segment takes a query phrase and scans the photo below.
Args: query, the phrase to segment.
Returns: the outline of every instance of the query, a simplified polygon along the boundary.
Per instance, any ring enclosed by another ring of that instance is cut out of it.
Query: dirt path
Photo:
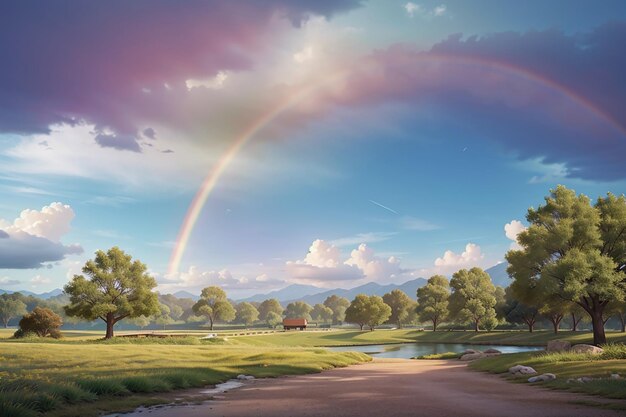
[[[262,417],[323,416],[366,416],[389,417],[402,416],[455,417],[459,416],[494,417],[576,417],[617,416],[623,413],[573,403],[578,400],[592,398],[570,393],[553,391],[527,385],[510,383],[497,376],[467,370],[465,362],[449,361],[377,360],[371,363],[327,371],[320,374],[286,377],[253,381],[240,388],[225,393],[214,401],[195,406],[164,410],[154,410],[149,416],[211,417],[248,416]]]

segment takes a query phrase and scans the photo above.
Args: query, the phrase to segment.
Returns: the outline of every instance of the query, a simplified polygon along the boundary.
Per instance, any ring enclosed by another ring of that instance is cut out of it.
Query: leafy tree
[[[3,323],[6,329],[10,320],[16,317],[22,316],[27,313],[26,304],[17,297],[15,297],[9,294],[2,294],[0,297],[0,319]]]
[[[537,289],[545,298],[554,297],[573,302],[585,310],[590,317],[594,336],[594,345],[607,343],[604,328],[604,314],[609,304],[624,300],[626,288],[626,200],[623,196],[617,197],[609,193],[606,198],[599,198],[594,206],[588,197],[559,185],[545,200],[545,205],[529,209],[526,217],[531,226],[517,236],[522,249],[509,251],[506,256],[509,265],[507,272],[521,285]]]
[[[213,330],[214,323],[218,321],[230,322],[235,318],[236,314],[235,310],[232,305],[228,300],[225,291],[216,286],[211,286],[203,289],[201,293],[201,298],[193,305],[192,309],[196,315],[203,316],[208,319],[210,326],[210,330]]]
[[[150,318],[143,315],[130,320],[130,321],[138,327],[142,329],[146,327],[151,323],[151,319]]]
[[[246,325],[247,326],[251,326],[259,317],[259,312],[255,306],[248,302],[242,302],[237,305],[236,312],[236,317],[237,321]]]
[[[571,331],[578,332],[578,327],[581,322],[588,316],[584,309],[579,305],[575,303],[570,303],[567,310],[571,323]]]
[[[20,337],[29,333],[34,333],[41,337],[50,336],[54,338],[60,338],[61,336],[59,329],[62,324],[62,320],[60,316],[47,308],[36,307],[32,312],[23,316],[19,323],[19,328],[14,337]]]
[[[159,304],[160,313],[156,315],[155,319],[155,323],[161,326],[165,331],[166,326],[174,323],[175,321],[171,316],[171,311],[169,307],[165,304]]]
[[[552,297],[547,298],[543,303],[539,310],[542,315],[550,321],[553,326],[553,330],[556,335],[558,333],[560,324],[563,319],[568,311],[568,306],[572,303],[564,300]]]
[[[315,304],[311,312],[311,316],[313,320],[321,322],[326,323],[332,320],[333,315],[333,311],[328,307],[322,304]]]
[[[506,293],[505,289],[500,286],[495,286],[495,293],[494,295],[496,299],[496,304],[494,308],[496,312],[497,319],[505,321],[505,317],[501,314],[506,303]]]
[[[463,269],[453,274],[450,284],[452,291],[449,301],[449,305],[451,316],[463,322],[469,322],[473,323],[475,332],[478,332],[481,324],[492,320],[496,315],[494,308],[496,304],[495,289],[488,274],[480,268],[475,267],[469,270]]]
[[[421,321],[431,321],[433,325],[433,331],[437,331],[437,326],[448,316],[448,306],[450,293],[448,280],[445,276],[439,275],[435,275],[430,278],[425,286],[417,289],[417,313]]]
[[[277,299],[267,299],[260,304],[258,308],[259,316],[259,320],[267,322],[269,312],[273,312],[280,316],[283,312],[283,308],[280,303]]]
[[[345,312],[349,305],[350,305],[350,301],[346,298],[335,295],[330,295],[332,296],[327,297],[323,304],[329,308],[333,311],[332,322],[334,325],[339,324],[343,322],[345,318]]]
[[[151,291],[156,285],[154,278],[147,274],[147,266],[138,260],[132,261],[132,257],[117,247],[113,247],[106,252],[97,250],[95,259],[87,261],[82,271],[89,279],[82,275],[75,275],[71,282],[64,287],[65,292],[70,296],[70,304],[65,307],[65,313],[69,316],[79,317],[89,320],[101,319],[107,324],[106,339],[112,338],[114,334],[114,325],[122,319],[138,317],[142,315],[151,316],[159,312],[159,305],[157,295]]]
[[[302,301],[297,301],[295,302],[289,303],[283,313],[286,318],[303,318],[310,321],[311,319],[311,315],[312,307],[308,304]]]
[[[398,328],[402,328],[402,324],[408,322],[411,310],[411,309],[415,309],[414,303],[404,291],[397,289],[395,289],[390,292],[383,295],[383,300],[391,309],[391,314],[388,320],[398,326]]]
[[[513,284],[505,289],[505,303],[499,307],[499,311],[498,314],[502,316],[508,323],[522,323],[527,324],[529,332],[534,332],[534,327],[539,318],[539,310],[535,306],[526,304],[515,297],[515,285]]]
[[[358,294],[346,310],[345,317],[345,321],[359,325],[362,331],[365,324],[373,331],[374,327],[382,323],[388,319],[391,314],[391,308],[386,304],[384,302],[382,298],[378,296],[369,296],[362,294]]]
[[[280,315],[274,311],[270,311],[267,315],[265,321],[269,327],[274,328],[280,324],[281,322],[282,324],[282,319],[281,315]]]

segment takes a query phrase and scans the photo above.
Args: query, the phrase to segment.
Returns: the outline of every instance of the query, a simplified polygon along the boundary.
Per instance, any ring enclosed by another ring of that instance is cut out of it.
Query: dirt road
[[[468,370],[465,363],[454,361],[377,360],[371,363],[327,371],[320,374],[286,377],[253,381],[240,388],[224,393],[214,401],[200,405],[166,410],[155,410],[149,416],[214,417],[254,416],[259,417],[331,416],[366,416],[389,417],[401,416],[456,417],[461,416],[474,417],[575,417],[618,416],[624,413],[574,403],[582,399],[598,401],[603,400],[570,393],[553,391],[524,384],[516,384],[505,381],[500,377]]]

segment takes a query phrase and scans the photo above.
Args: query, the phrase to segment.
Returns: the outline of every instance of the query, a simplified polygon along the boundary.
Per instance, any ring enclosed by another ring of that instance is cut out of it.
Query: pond
[[[391,344],[360,346],[332,347],[328,347],[329,350],[338,351],[354,351],[366,353],[374,357],[387,358],[410,358],[418,356],[438,353],[455,352],[459,353],[469,349],[481,350],[482,351],[492,348],[497,349],[503,353],[515,353],[529,351],[543,350],[545,348],[538,346],[509,346],[487,345],[464,344],[446,343],[404,343],[402,344]]]

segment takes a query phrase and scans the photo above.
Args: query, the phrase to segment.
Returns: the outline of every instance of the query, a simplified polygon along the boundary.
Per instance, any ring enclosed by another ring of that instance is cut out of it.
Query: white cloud
[[[390,239],[398,233],[392,232],[368,232],[366,233],[359,233],[353,236],[349,236],[336,239],[330,241],[330,244],[341,247],[344,246],[352,246],[357,245],[361,243],[368,243],[384,241]]]
[[[403,228],[407,230],[420,231],[429,231],[439,229],[439,226],[436,225],[425,220],[409,216],[404,216],[401,220],[401,224]]]
[[[162,292],[174,292],[180,290],[194,291],[199,293],[202,289],[208,286],[218,286],[226,290],[244,290],[257,289],[262,290],[273,289],[282,286],[285,282],[281,280],[272,279],[265,274],[262,274],[253,279],[249,279],[244,276],[237,278],[227,269],[202,271],[195,266],[191,266],[187,271],[181,272],[171,275],[161,277],[157,275],[158,289]]]
[[[363,273],[367,279],[375,281],[391,281],[403,272],[400,268],[400,262],[396,257],[392,256],[386,259],[376,256],[374,250],[368,247],[363,242],[358,248],[353,250],[350,257],[344,264],[358,267]]]
[[[526,230],[526,228],[519,220],[513,220],[509,223],[505,224],[504,228],[505,234],[507,238],[513,241],[510,247],[513,250],[517,250],[522,249],[517,240],[518,234]]]
[[[405,9],[407,13],[410,17],[414,17],[416,13],[417,13],[421,11],[421,6],[412,2],[407,2],[404,6]]]
[[[473,243],[469,243],[465,247],[465,249],[462,253],[458,254],[450,250],[445,251],[443,256],[436,259],[434,263],[435,265],[435,271],[439,273],[447,273],[454,272],[459,269],[475,267],[476,266],[482,266],[484,259],[484,255],[481,250],[480,246]]]
[[[219,71],[215,76],[205,79],[189,79],[185,81],[188,92],[195,88],[199,88],[201,87],[211,89],[219,89],[223,88],[225,81],[229,78],[229,74],[224,71]]]
[[[10,278],[5,276],[6,277],[0,277],[0,285],[5,286],[10,286],[17,285],[21,283],[21,281],[13,279]]]
[[[435,17],[440,17],[446,14],[447,8],[444,4],[434,7],[431,11],[422,6],[418,4],[412,2],[408,2],[403,6],[406,11],[409,17],[414,18],[412,17],[419,16],[429,19]]]
[[[306,256],[302,263],[316,267],[329,268],[337,267],[340,263],[341,252],[340,252],[339,248],[323,240],[317,239],[312,243]]]
[[[39,285],[43,285],[48,284],[51,282],[50,278],[44,277],[40,275],[37,275],[30,280],[31,284],[31,287],[35,288]]]
[[[65,205],[59,202],[54,202],[48,206],[44,206],[40,211],[28,209],[23,210],[18,218],[14,220],[13,225],[5,229],[8,233],[20,230],[29,234],[45,238],[54,242],[58,242],[62,236],[69,232],[71,222],[75,216],[73,209],[69,205]]]
[[[309,46],[306,47],[293,55],[293,60],[299,64],[301,64],[312,59],[313,57],[313,48]]]
[[[442,4],[443,5],[438,6],[434,8],[433,13],[436,16],[441,16],[445,14],[447,10],[446,6]]]

